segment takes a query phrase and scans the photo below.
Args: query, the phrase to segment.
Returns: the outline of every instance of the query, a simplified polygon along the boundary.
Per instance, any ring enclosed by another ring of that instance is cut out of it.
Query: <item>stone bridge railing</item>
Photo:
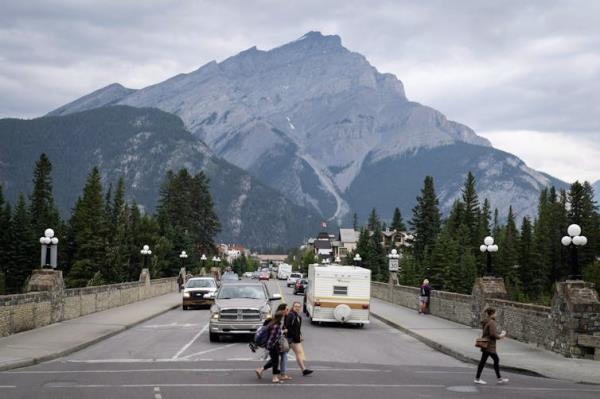
[[[62,273],[60,277],[60,282],[55,284],[51,290],[31,292],[24,294],[0,296],[0,337],[44,326],[58,322],[76,318],[93,313],[128,304],[168,293],[178,291],[177,277],[150,280],[148,273],[141,272],[140,281],[108,285],[70,289],[62,289]],[[57,281],[58,273],[51,277]]]
[[[508,301],[503,279],[482,278],[477,280],[471,295],[466,295],[441,291],[432,291],[430,302],[430,314],[479,329],[485,308],[494,307],[497,312],[497,320],[500,326],[509,333],[509,337],[520,341],[533,344],[569,357],[582,357],[600,360],[600,300],[592,284],[579,281],[569,281],[556,284],[551,307]],[[372,297],[417,310],[419,289],[414,287],[396,285],[391,289],[387,283],[372,282]]]

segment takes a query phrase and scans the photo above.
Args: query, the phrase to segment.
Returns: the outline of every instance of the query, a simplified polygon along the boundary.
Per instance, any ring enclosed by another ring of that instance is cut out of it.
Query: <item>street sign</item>
[[[389,271],[392,272],[397,272],[399,269],[399,259],[389,259]]]

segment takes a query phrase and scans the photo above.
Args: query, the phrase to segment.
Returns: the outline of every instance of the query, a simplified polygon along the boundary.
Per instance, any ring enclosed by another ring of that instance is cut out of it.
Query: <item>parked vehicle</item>
[[[351,324],[355,324],[361,327],[369,322],[370,295],[371,283],[371,271],[365,268],[339,265],[325,266],[314,264],[309,266],[308,283],[305,295],[305,312],[312,322],[335,322]]]
[[[296,295],[300,293],[304,294],[305,292],[306,287],[308,283],[308,280],[304,278],[297,280],[294,286],[293,294]]]
[[[182,298],[182,306],[183,310],[187,310],[191,307],[202,306],[211,306],[214,302],[215,294],[217,290],[217,281],[212,277],[196,277],[188,280],[184,287]]]
[[[243,272],[243,277],[248,278],[252,278],[253,276],[253,272],[245,272],[244,274]]]
[[[271,310],[270,301],[282,299],[280,294],[274,294],[270,296],[265,285],[257,282],[224,282],[218,292],[215,301],[210,310],[209,333],[209,338],[211,342],[218,341],[221,335],[228,334],[254,334],[259,327],[263,325],[265,319],[271,317]]]
[[[270,278],[270,272],[266,271],[262,270],[264,271],[261,271],[258,279],[261,281],[264,280],[268,281]]]
[[[295,273],[291,273],[286,282],[287,287],[291,287],[294,286],[297,280],[302,278],[303,277],[301,273],[297,273],[297,272]]]
[[[280,280],[285,280],[291,275],[292,271],[292,266],[288,264],[283,263],[278,266],[277,277]]]

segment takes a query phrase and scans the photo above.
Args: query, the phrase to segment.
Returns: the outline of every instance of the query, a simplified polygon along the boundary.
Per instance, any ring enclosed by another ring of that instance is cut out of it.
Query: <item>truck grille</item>
[[[250,309],[222,309],[219,316],[221,320],[251,321],[259,321],[261,320],[260,316],[260,312],[258,310]]]

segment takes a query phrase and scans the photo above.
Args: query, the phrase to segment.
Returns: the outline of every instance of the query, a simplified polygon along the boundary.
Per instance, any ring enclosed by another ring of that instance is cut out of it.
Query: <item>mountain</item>
[[[177,116],[156,109],[113,106],[56,117],[44,117],[31,120],[0,119],[0,138],[5,145],[0,147],[0,182],[8,199],[14,202],[20,192],[30,193],[33,167],[41,152],[47,153],[53,164],[54,195],[63,215],[67,215],[82,190],[87,175],[93,166],[99,167],[105,185],[124,175],[128,198],[136,201],[148,211],[152,211],[157,203],[159,188],[167,170],[186,168],[193,173],[203,170],[210,179],[210,186],[216,210],[222,225],[222,232],[218,238],[225,242],[239,242],[255,248],[286,247],[295,245],[311,234],[320,220],[316,213],[297,205],[244,171],[218,157],[199,139],[186,130],[183,123]]]
[[[343,47],[339,36],[310,32],[297,40],[266,52],[253,47],[219,63],[213,61],[190,73],[178,75],[165,81],[130,93],[115,102],[136,107],[155,107],[180,116],[189,130],[204,141],[217,155],[246,170],[300,205],[312,207],[326,219],[347,220],[352,211],[364,219],[373,204],[380,204],[379,213],[388,219],[394,207],[399,205],[406,211],[412,207],[426,174],[432,174],[439,191],[444,192],[443,209],[448,210],[469,170],[481,178],[477,187],[505,215],[511,203],[518,214],[534,214],[540,188],[553,183],[563,183],[532,170],[516,157],[494,150],[488,141],[466,126],[449,120],[439,111],[409,100],[406,96],[402,82],[393,75],[379,72],[361,55]],[[59,112],[68,113],[70,108],[65,105]],[[473,159],[467,159],[472,153],[479,154]],[[433,159],[435,153],[443,157]]]
[[[136,90],[127,88],[117,83],[113,83],[103,88],[97,90],[91,93],[65,105],[49,113],[47,116],[60,116],[68,114],[115,104],[120,100],[135,92]]]

